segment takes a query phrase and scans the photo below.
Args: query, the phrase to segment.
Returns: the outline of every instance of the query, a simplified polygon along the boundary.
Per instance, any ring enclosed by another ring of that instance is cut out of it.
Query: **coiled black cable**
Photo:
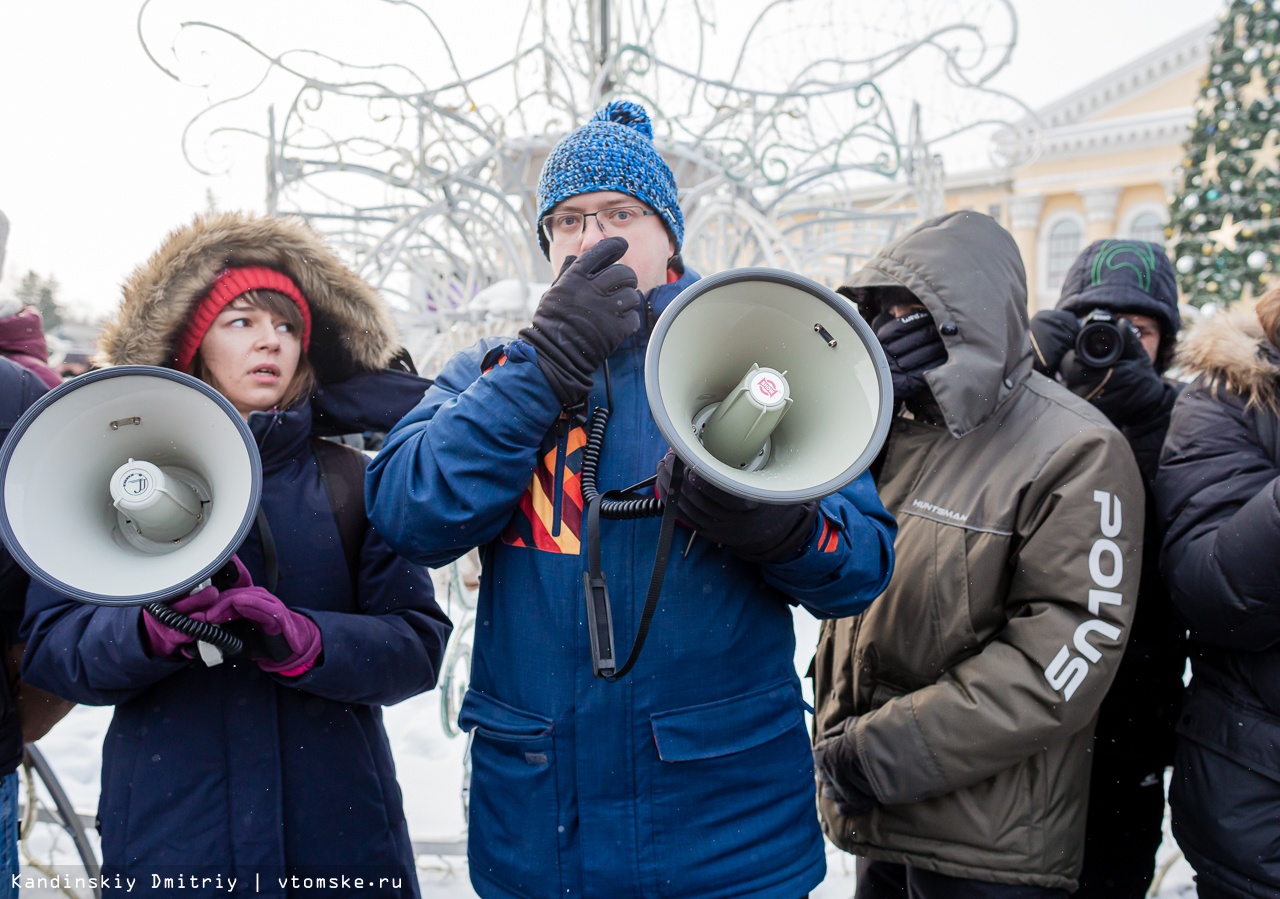
[[[154,602],[146,605],[144,610],[161,624],[184,635],[216,647],[229,657],[239,655],[244,649],[244,642],[220,626],[195,620],[160,602]]]
[[[598,501],[600,505],[600,516],[605,519],[624,520],[661,516],[664,509],[664,501],[656,497],[616,500],[602,498],[598,491],[596,482],[598,465],[602,450],[605,432],[611,409],[598,406],[593,412],[586,444],[583,451],[583,460],[581,470],[581,488],[584,501],[589,506]]]

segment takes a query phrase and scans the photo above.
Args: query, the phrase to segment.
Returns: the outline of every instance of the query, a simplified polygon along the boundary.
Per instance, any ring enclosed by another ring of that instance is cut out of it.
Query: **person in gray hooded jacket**
[[[1141,477],[1125,440],[1096,408],[1033,370],[1027,327],[1025,274],[1016,245],[1007,231],[983,214],[960,212],[929,221],[886,247],[842,289],[871,321],[889,358],[898,410],[883,451],[872,468],[882,500],[900,522],[895,548],[899,563],[887,590],[862,615],[824,623],[815,663],[815,758],[824,828],[835,844],[859,856],[857,898],[1057,899],[1076,887],[1081,864],[1092,733],[1099,708],[1122,656],[1134,608],[1140,569],[1144,507]]]

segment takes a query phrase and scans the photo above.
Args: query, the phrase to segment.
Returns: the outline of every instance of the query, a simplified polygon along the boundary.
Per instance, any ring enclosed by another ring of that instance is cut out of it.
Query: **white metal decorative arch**
[[[243,137],[267,152],[267,211],[301,214],[323,231],[364,277],[393,299],[421,367],[431,373],[449,352],[482,332],[509,327],[528,310],[507,302],[498,312],[481,291],[504,283],[526,301],[551,274],[534,239],[532,189],[552,144],[609,98],[625,97],[645,103],[654,121],[655,141],[675,170],[688,225],[685,258],[701,271],[770,264],[836,283],[919,214],[941,211],[941,145],[1030,114],[1024,106],[988,84],[1006,62],[1017,36],[1010,0],[975,2],[961,12],[944,0],[909,0],[901,4],[815,0],[742,0],[717,12],[712,0],[494,0],[486,5],[483,41],[448,33],[443,10],[403,0],[360,0],[333,7],[349,18],[352,48],[361,34],[387,34],[386,59],[345,47],[268,49],[281,39],[252,14],[236,27],[229,5],[199,0],[144,0],[138,19],[139,36],[154,64],[179,81],[200,83],[212,99],[184,131],[184,151],[193,166],[208,171]],[[899,182],[913,209],[889,212],[858,209],[846,199],[853,186],[887,179]],[[417,51],[398,55],[391,39],[410,33]],[[224,22],[182,17],[206,6]],[[322,15],[315,3],[297,7],[299,15]]]

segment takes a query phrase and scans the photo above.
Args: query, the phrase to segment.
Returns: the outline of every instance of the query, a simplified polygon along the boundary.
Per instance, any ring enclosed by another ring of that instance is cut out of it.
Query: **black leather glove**
[[[726,547],[745,560],[762,563],[775,562],[786,558],[800,549],[812,532],[818,511],[817,501],[791,505],[765,504],[737,497],[716,487],[692,469],[686,469],[676,507],[679,519],[708,539]],[[659,497],[665,497],[669,491],[672,467],[676,458],[672,451],[658,465],[656,486]]]
[[[1119,428],[1143,422],[1160,413],[1165,392],[1164,385],[1140,340],[1126,319],[1119,319],[1123,342],[1122,357],[1109,368],[1097,368],[1086,365],[1078,359],[1073,348],[1063,356],[1060,371],[1067,387],[1090,402],[1101,411]]]
[[[1058,374],[1062,360],[1066,353],[1073,350],[1081,326],[1077,316],[1069,312],[1057,310],[1044,310],[1036,314],[1030,321],[1030,333],[1033,351],[1033,370],[1053,379]]]
[[[857,754],[854,732],[857,716],[846,719],[841,730],[818,741],[813,750],[815,772],[823,796],[835,802],[838,812],[846,818],[868,812],[879,804]]]
[[[929,311],[921,309],[898,318],[877,319],[876,335],[888,359],[895,401],[905,401],[927,390],[924,373],[943,365],[948,358],[945,346]]]
[[[543,296],[534,314],[532,326],[519,331],[520,338],[535,348],[539,366],[563,405],[576,405],[591,389],[594,373],[623,340],[639,327],[642,296],[637,289],[637,277],[630,267],[615,264],[629,249],[626,240],[620,237],[609,237],[592,246],[579,257],[567,257],[556,280]]]

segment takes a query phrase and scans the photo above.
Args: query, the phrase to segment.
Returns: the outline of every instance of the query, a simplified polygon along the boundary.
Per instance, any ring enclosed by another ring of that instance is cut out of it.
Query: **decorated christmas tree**
[[[1277,109],[1276,93],[1280,90],[1280,20],[1280,0],[1228,0],[1213,43],[1209,67],[1195,106],[1195,120],[1185,148],[1179,189],[1171,204],[1170,242],[1183,293],[1192,304],[1226,303],[1242,296],[1255,296],[1280,276],[1280,178],[1280,122],[1272,121]]]

